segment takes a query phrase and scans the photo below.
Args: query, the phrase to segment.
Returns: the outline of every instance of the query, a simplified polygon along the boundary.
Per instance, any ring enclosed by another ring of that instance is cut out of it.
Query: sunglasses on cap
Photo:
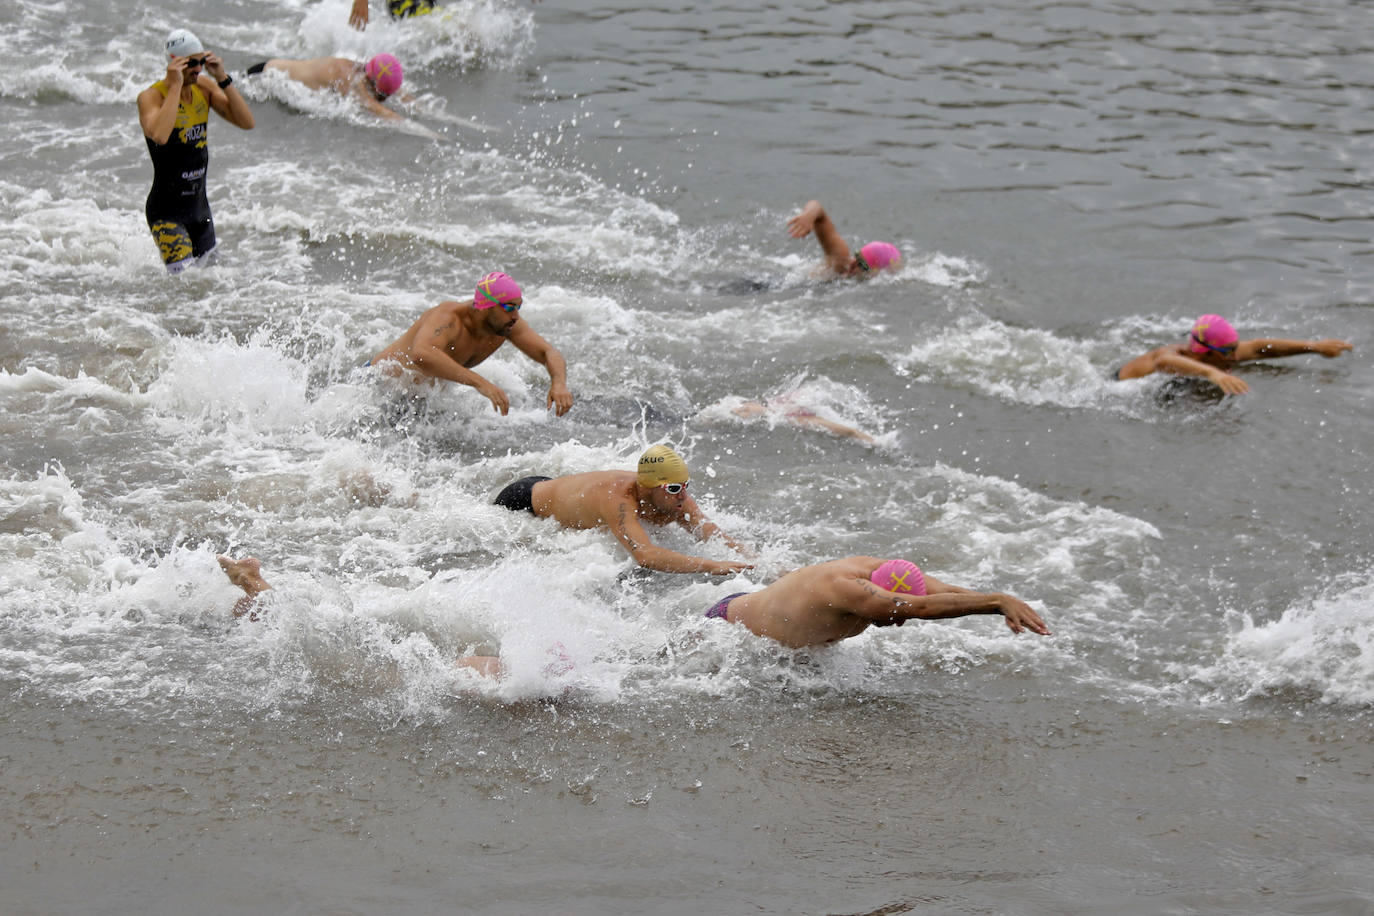
[[[208,57],[203,56],[199,58],[189,57],[185,60],[188,68],[202,67],[207,61]]]
[[[681,483],[669,483],[661,485],[665,492],[671,495],[677,495],[685,491],[689,485],[686,481]]]
[[[1235,352],[1237,345],[1233,344],[1222,347],[1218,347],[1211,345],[1200,339],[1194,334],[1190,336],[1193,342],[1203,347],[1207,350],[1225,356],[1229,357]]]

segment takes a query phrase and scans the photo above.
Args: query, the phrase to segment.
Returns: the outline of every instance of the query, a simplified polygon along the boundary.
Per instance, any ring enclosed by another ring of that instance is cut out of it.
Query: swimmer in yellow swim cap
[[[640,456],[636,471],[594,471],[555,478],[531,476],[512,482],[497,495],[494,503],[515,511],[527,511],[539,518],[553,518],[565,527],[576,529],[607,528],[642,567],[667,572],[703,572],[714,575],[727,575],[752,567],[750,563],[692,556],[652,544],[643,523],[659,525],[677,523],[704,542],[718,536],[735,551],[744,552],[744,548],[709,520],[689,492],[690,474],[685,461],[670,447],[661,443],[648,449]]]

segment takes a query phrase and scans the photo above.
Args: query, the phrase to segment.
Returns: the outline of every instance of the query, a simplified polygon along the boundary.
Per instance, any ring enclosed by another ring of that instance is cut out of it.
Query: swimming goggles
[[[1223,356],[1229,357],[1233,355],[1237,347],[1234,343],[1224,347],[1219,347],[1213,346],[1200,339],[1194,334],[1190,334],[1190,339],[1207,350]]]
[[[187,57],[186,64],[188,68],[203,67],[209,58],[204,56],[199,58]]]
[[[507,313],[518,312],[521,308],[523,303],[521,302],[514,303],[498,302],[497,304],[501,309]]]
[[[677,495],[685,491],[688,485],[687,481],[682,483],[671,483],[663,484],[662,487],[669,495]]]
[[[858,266],[865,272],[872,270],[864,258],[861,252],[856,252],[854,255]]]

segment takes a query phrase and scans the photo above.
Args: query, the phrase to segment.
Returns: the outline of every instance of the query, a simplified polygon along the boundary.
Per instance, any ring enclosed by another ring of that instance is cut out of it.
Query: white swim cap
[[[198,38],[192,33],[185,29],[174,29],[166,38],[165,46],[168,58],[179,57],[185,57],[195,54],[201,53],[204,49]]]

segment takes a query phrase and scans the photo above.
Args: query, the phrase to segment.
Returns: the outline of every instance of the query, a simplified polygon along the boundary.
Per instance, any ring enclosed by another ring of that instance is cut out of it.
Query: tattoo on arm
[[[615,526],[615,530],[623,536],[626,543],[632,551],[640,548],[641,545],[632,537],[628,530],[628,514],[629,510],[628,506],[622,503],[619,507]]]
[[[431,338],[438,338],[444,335],[453,328],[453,324],[449,323],[436,328]]]

